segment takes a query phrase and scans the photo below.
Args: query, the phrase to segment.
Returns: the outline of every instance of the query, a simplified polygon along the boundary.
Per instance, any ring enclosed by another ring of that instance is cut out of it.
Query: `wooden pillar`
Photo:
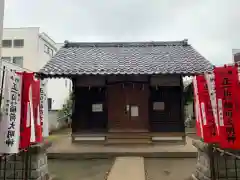
[[[147,87],[149,92],[148,97],[148,128],[149,132],[153,132],[152,125],[152,114],[153,104],[152,97],[151,82],[151,76],[148,76],[147,79],[147,85],[146,89]]]
[[[185,131],[185,112],[184,103],[185,105],[184,100],[184,89],[183,80],[183,76],[180,76],[180,83],[181,97],[181,109],[180,107],[181,111],[181,115],[180,119],[182,123],[182,124],[183,128],[182,126],[184,133]]]
[[[194,103],[195,105],[194,91],[193,83],[192,83],[189,88],[191,88],[191,94],[193,98],[193,119],[195,120],[196,119],[195,114],[195,108]]]
[[[76,103],[76,98],[75,100],[76,96],[76,78],[72,78],[72,114],[71,119],[72,119],[71,123],[72,133],[76,132],[77,128],[76,119],[76,113],[75,109]]]

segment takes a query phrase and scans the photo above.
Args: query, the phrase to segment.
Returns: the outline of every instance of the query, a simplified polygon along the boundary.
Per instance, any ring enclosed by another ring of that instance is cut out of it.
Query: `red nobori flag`
[[[40,119],[40,108],[39,110],[40,102],[40,81],[33,78],[32,87],[32,97],[33,109],[33,113],[35,128],[35,142],[38,143],[42,142],[43,138],[42,137],[42,127]]]
[[[218,136],[217,130],[217,126],[216,126],[213,112],[209,94],[206,80],[204,76],[205,75],[198,75],[196,77],[198,89],[198,95],[200,108],[200,112],[202,121],[203,137],[204,142],[209,143],[216,143],[219,141]]]
[[[223,148],[240,149],[240,128],[239,113],[237,109],[236,109],[238,102],[238,71],[237,66],[227,66],[223,67],[217,67],[214,69],[216,89],[216,93],[218,112],[219,123],[220,133],[220,147]]]
[[[29,113],[28,108],[29,110],[29,105],[30,101],[29,96],[30,88],[32,83],[33,77],[33,73],[28,73],[24,72],[23,74],[22,72],[22,101],[21,116],[20,135],[20,149],[22,149],[26,148],[30,146],[31,130],[31,122]]]
[[[197,84],[196,75],[193,79],[194,95],[194,106],[195,110],[196,126],[196,132],[197,136],[198,136],[203,139],[203,135],[202,122],[201,116],[199,103],[198,92],[198,88]]]

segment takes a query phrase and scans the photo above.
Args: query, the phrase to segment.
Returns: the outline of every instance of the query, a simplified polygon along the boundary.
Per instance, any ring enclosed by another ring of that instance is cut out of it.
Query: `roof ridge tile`
[[[153,41],[141,42],[143,41],[135,42],[73,42],[65,41],[64,44],[63,48],[70,48],[90,47],[143,47],[160,46],[185,46],[189,45],[187,39],[185,39],[181,41]]]

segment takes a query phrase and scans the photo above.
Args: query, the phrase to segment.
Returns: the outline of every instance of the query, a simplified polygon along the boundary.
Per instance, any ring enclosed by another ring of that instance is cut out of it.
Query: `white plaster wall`
[[[48,92],[48,97],[51,98],[52,98],[52,110],[57,110],[62,109],[63,106],[66,101],[69,97],[70,92],[71,88],[71,81],[68,79],[60,78],[62,79],[48,79],[48,84],[47,88]]]
[[[24,39],[24,47],[20,48],[13,48],[15,47],[7,48],[2,48],[2,56],[10,57],[17,56],[23,56],[23,68],[29,69],[30,70],[35,71],[38,69],[37,65],[39,60],[38,57],[38,40],[39,28],[37,27],[30,27],[26,28],[4,28],[3,33],[3,39],[9,40],[20,39]]]

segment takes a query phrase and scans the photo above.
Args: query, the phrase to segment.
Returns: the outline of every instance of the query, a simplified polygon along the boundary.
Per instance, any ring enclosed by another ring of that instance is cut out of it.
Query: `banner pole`
[[[213,150],[214,146],[211,142],[209,145],[208,143],[208,151],[210,162],[210,166],[211,180],[216,180],[215,169],[214,154],[214,148]]]
[[[0,108],[2,108],[2,104],[3,94],[3,89],[5,76],[6,66],[4,66],[3,69],[2,78],[1,85],[0,98]]]

